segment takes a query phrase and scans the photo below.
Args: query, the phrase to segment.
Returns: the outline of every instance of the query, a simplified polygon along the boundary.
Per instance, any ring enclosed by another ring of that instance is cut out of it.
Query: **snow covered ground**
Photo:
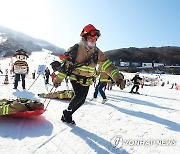
[[[126,87],[123,91],[116,86],[110,91],[106,90],[106,93],[108,100],[106,104],[101,104],[102,99],[99,94],[96,103],[88,100],[93,96],[94,88],[92,85],[88,94],[88,97],[84,105],[74,113],[73,118],[76,122],[76,126],[70,126],[63,123],[60,120],[63,110],[67,108],[69,101],[61,100],[46,100],[38,97],[36,94],[50,91],[52,85],[45,86],[44,79],[41,75],[31,88],[27,90],[35,80],[32,77],[31,73],[38,68],[38,65],[49,65],[56,57],[51,56],[47,51],[34,53],[28,60],[28,63],[30,67],[30,72],[26,79],[26,90],[22,89],[20,80],[17,91],[13,89],[13,78],[9,73],[9,84],[4,86],[4,76],[0,76],[0,90],[1,92],[0,99],[9,98],[25,97],[39,100],[45,103],[45,107],[49,103],[47,110],[44,114],[35,117],[27,118],[0,117],[0,153],[29,154],[35,153],[40,154],[52,153],[53,154],[76,154],[74,153],[83,154],[97,153],[102,154],[111,153],[124,154],[128,153],[139,154],[167,154],[171,153],[176,154],[180,154],[180,91],[174,89],[170,89],[171,83],[175,82],[179,84],[180,80],[180,76],[170,75],[161,75],[162,80],[170,83],[163,86],[145,86],[138,91],[143,95],[129,94],[131,86]],[[4,72],[6,68],[10,69],[10,59],[4,59],[0,61],[2,71]],[[57,90],[63,90],[67,88],[64,82]],[[126,76],[133,76],[129,74],[126,74]],[[71,88],[70,83],[68,88]]]

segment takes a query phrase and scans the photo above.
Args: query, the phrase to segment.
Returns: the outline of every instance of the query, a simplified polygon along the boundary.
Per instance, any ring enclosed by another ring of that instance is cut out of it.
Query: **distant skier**
[[[165,84],[165,82],[162,82],[161,86],[163,87]]]
[[[27,55],[26,51],[22,50],[24,49],[19,49],[19,51],[18,49],[14,55],[16,57],[17,61],[15,61],[15,63],[13,65],[13,72],[15,73],[15,77],[14,88],[12,89],[17,89],[18,83],[19,79],[20,81],[20,75],[22,80],[22,86],[24,90],[25,88],[25,77],[26,75],[29,71],[29,67],[26,61],[26,60],[29,56]]]
[[[50,71],[48,67],[46,67],[45,72],[45,84],[49,84],[49,81]]]
[[[140,82],[141,84],[142,79],[143,78],[139,77],[139,73],[137,72],[133,78],[133,79],[130,80],[134,82],[134,84],[130,92],[130,93],[134,93],[139,94],[138,90],[139,88]],[[136,87],[136,91],[135,92],[133,91]]]
[[[2,70],[0,68],[0,73],[3,74]]]
[[[36,70],[34,70],[34,72],[32,74],[32,78],[35,79]]]
[[[170,89],[174,89],[173,88],[175,84],[173,82],[172,85]]]

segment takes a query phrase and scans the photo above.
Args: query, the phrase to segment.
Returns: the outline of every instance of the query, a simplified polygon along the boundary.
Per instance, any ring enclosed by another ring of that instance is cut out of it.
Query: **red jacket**
[[[51,75],[52,81],[53,81],[56,76],[56,75],[54,71]]]

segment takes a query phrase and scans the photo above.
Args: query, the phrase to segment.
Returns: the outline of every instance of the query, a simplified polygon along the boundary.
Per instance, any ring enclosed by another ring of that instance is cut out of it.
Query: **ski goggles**
[[[98,38],[102,35],[101,34],[99,30],[92,30],[88,32],[87,32],[83,30],[81,36],[86,37],[94,37]]]
[[[100,31],[98,30],[92,30],[88,32],[88,36],[93,37],[97,36],[98,37],[102,36],[101,35]]]

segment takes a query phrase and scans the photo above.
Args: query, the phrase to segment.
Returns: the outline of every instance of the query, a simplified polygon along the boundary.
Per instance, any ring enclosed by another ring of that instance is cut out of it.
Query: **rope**
[[[48,102],[46,108],[45,106],[45,110],[46,110],[48,106],[52,99],[51,97]],[[54,88],[54,86],[53,86],[49,93],[51,93]],[[43,105],[46,101],[47,99],[47,97],[43,103]],[[57,88],[55,88],[54,92],[55,92]]]
[[[28,91],[37,80],[40,75],[40,73],[37,77],[28,89]]]

